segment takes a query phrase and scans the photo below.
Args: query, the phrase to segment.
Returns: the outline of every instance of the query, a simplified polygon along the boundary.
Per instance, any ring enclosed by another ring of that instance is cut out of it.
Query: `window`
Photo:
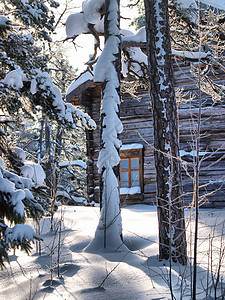
[[[138,157],[133,157],[131,158],[121,158],[121,187],[129,187],[140,186],[140,158]]]
[[[143,177],[142,175],[143,171],[142,154],[143,146],[140,144],[129,144],[131,145],[126,145],[121,148],[120,153],[121,160],[120,165],[120,182],[121,194],[137,194],[142,192],[143,188],[142,189],[143,183]]]

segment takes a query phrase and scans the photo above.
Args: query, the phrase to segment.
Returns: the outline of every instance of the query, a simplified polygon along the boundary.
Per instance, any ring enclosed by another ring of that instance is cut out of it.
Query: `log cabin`
[[[156,204],[156,188],[153,141],[153,124],[150,98],[148,89],[133,78],[129,78],[124,83],[132,88],[136,85],[135,95],[126,91],[121,93],[120,117],[124,128],[120,138],[123,144],[120,150],[121,161],[120,166],[120,188],[121,206],[140,203],[151,204]],[[214,208],[225,207],[225,98],[215,93],[215,88],[210,87],[210,82],[214,81],[217,85],[225,85],[225,72],[216,67],[214,72],[209,73],[209,79],[202,86],[208,89],[207,93],[202,92],[200,155],[201,162],[200,173],[200,206],[205,207],[210,207]],[[174,59],[174,66],[175,86],[178,110],[180,159],[182,166],[182,177],[185,206],[192,205],[193,191],[194,159],[196,151],[196,127],[199,108],[199,94],[196,79],[192,70],[194,65],[190,62]],[[82,105],[87,113],[93,118],[97,125],[97,129],[93,131],[86,130],[87,146],[87,192],[89,201],[99,202],[99,176],[97,166],[98,155],[100,150],[100,121],[101,99],[101,85],[93,82],[91,74],[87,72],[75,81],[75,84],[71,85],[67,93],[67,100],[76,105]]]

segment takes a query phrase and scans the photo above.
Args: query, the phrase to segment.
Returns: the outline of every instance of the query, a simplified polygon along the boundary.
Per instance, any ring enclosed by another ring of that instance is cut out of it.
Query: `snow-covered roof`
[[[209,5],[218,9],[225,10],[225,1],[223,0],[202,0],[201,2],[207,5]]]
[[[128,74],[128,64],[129,66],[129,70],[138,76],[143,77],[144,75],[141,65],[147,65],[147,56],[140,50],[140,45],[146,43],[146,36],[145,27],[142,27],[135,35],[131,30],[122,29],[120,30],[122,47],[127,47],[131,61],[123,60],[122,58],[122,72],[125,78]],[[67,38],[75,37],[83,33],[91,33],[88,27],[88,23],[97,26],[99,22],[103,23],[103,19],[100,11],[104,3],[104,0],[84,0],[82,6],[82,12],[70,15],[66,22],[66,26]],[[109,69],[105,68],[105,56],[108,55],[108,50],[106,48],[98,59],[94,72],[93,70],[94,75],[88,71],[82,74],[79,78],[72,82],[67,91],[66,98],[68,102],[77,97],[94,82],[102,82],[101,78],[104,74],[104,69],[107,73]],[[199,52],[183,51],[172,50],[172,54],[182,59],[193,60],[199,60]],[[223,10],[225,9],[225,0],[202,0],[201,3]],[[197,5],[195,0],[174,0],[182,9],[190,8],[197,9]],[[201,53],[201,59],[207,59],[209,54],[210,53]],[[197,15],[193,13],[192,21],[197,21]],[[114,45],[110,45],[111,50]],[[103,32],[102,29],[98,32]],[[133,46],[132,44],[136,45],[138,46]]]
[[[87,71],[84,73],[71,83],[66,92],[66,98],[68,102],[75,98],[76,97],[89,87],[94,82],[93,79],[93,75],[88,71]]]
[[[143,147],[143,145],[138,143],[132,143],[134,144],[130,144],[122,145],[123,146],[119,149],[122,151],[127,150],[142,149]]]
[[[223,0],[202,0],[200,1],[202,4],[209,5],[218,9],[225,10],[225,1]],[[183,8],[189,8],[189,7],[193,8],[197,8],[197,5],[195,0],[177,0],[177,3]]]
[[[90,80],[93,80],[93,75],[88,71],[84,73],[80,76],[74,81],[71,83],[66,92],[66,95],[70,94],[70,93],[82,84]]]

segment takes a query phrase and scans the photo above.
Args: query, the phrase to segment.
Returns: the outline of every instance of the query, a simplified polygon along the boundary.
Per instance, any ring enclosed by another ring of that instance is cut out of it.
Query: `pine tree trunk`
[[[121,40],[118,46],[118,53],[114,54],[115,58],[114,65],[116,71],[119,84],[119,87],[117,88],[117,92],[120,98],[120,86],[121,66],[121,44],[120,46]],[[110,0],[106,0],[105,3],[105,16],[104,29],[104,33],[105,43],[106,43],[109,37],[113,35],[110,31],[108,18],[109,12],[109,10]],[[104,167],[103,169],[100,176],[100,196],[99,194],[100,200],[100,209],[102,208],[102,204],[103,188],[104,185],[103,180],[103,173],[105,169]],[[102,134],[104,125],[103,126],[105,116],[104,112],[102,115],[101,113],[101,126],[100,130],[101,140],[100,149],[104,148],[104,143]],[[120,172],[120,170],[119,165],[113,167],[113,170],[119,182]],[[102,91],[103,97],[104,99],[104,95],[106,87],[108,81],[106,79],[103,84]],[[118,31],[119,33],[120,14],[119,9],[118,12]],[[120,2],[121,1],[117,0],[118,5],[118,9],[120,6]],[[119,148],[117,148],[118,156],[119,154]],[[120,34],[116,36],[120,39]],[[119,116],[119,107],[118,109],[118,118]]]
[[[54,159],[54,166],[55,170],[54,179],[55,182],[54,183],[55,188],[57,187],[60,177],[60,173],[58,168],[59,162],[60,157],[62,149],[62,144],[63,130],[61,126],[59,126],[57,127],[56,140],[55,152]]]
[[[49,188],[51,194],[52,184],[52,176],[53,174],[52,169],[52,165],[51,148],[51,131],[49,122],[47,116],[45,119],[45,154],[47,158],[45,166],[46,180],[46,184]]]
[[[121,54],[121,43],[119,25],[119,0],[105,0],[105,45],[102,53],[98,60],[95,70],[95,82],[103,82],[102,94],[103,94],[101,106],[101,143],[100,152],[98,160],[98,167],[100,174],[101,215],[95,238],[93,243],[100,238],[103,243],[104,248],[117,249],[121,246],[121,242],[122,228],[120,210],[119,184],[118,180],[119,176],[119,161],[120,163],[119,150],[121,143],[118,137],[122,130],[122,124],[119,118],[120,90]],[[99,242],[97,242],[100,248]]]
[[[181,264],[186,264],[186,241],[184,211],[184,207],[180,166],[179,160],[176,159],[179,155],[177,114],[174,86],[174,80],[172,64],[168,9],[168,0],[144,0],[145,4],[146,18],[146,32],[149,68],[150,90],[150,94],[152,102],[153,112],[155,159],[157,190],[157,205],[159,228],[159,259],[168,259],[172,255],[173,260],[178,260]],[[172,248],[172,253],[169,252]]]

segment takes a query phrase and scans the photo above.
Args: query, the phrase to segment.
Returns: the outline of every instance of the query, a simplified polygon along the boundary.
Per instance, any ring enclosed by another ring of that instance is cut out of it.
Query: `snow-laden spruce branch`
[[[0,194],[1,198],[0,203],[2,207],[7,206],[8,210],[0,212],[0,231],[1,235],[0,248],[1,253],[0,260],[0,266],[4,265],[2,260],[3,256],[8,261],[8,256],[5,250],[19,246],[27,252],[31,249],[29,242],[35,239],[42,239],[30,226],[22,224],[17,224],[11,227],[4,222],[5,217],[6,219],[13,223],[15,222],[22,223],[25,221],[25,217],[28,216],[35,218],[39,218],[44,212],[42,206],[34,199],[31,190],[40,185],[40,178],[30,176],[24,176],[27,175],[19,176],[12,172],[7,171],[4,166],[4,162],[0,156]],[[31,175],[31,170],[33,173],[38,170],[40,175],[39,166],[30,162],[30,166],[25,160],[23,165],[20,170],[24,172],[26,167],[26,172],[30,171],[29,175]],[[19,148],[15,148],[17,155]]]
[[[57,119],[58,122],[65,126],[69,128],[75,128],[77,120],[81,120],[82,125],[90,129],[94,129],[96,126],[95,122],[92,120],[88,114],[83,112],[75,107],[69,103],[65,103],[62,99],[60,91],[55,85],[54,87],[52,80],[47,72],[43,72],[39,69],[32,70],[33,74],[30,79],[28,79],[21,68],[16,69],[6,74],[5,78],[0,82],[9,88],[11,88],[18,91],[24,88],[25,84],[29,83],[29,87],[27,91],[33,98],[36,105],[42,106],[45,112],[52,118]]]

